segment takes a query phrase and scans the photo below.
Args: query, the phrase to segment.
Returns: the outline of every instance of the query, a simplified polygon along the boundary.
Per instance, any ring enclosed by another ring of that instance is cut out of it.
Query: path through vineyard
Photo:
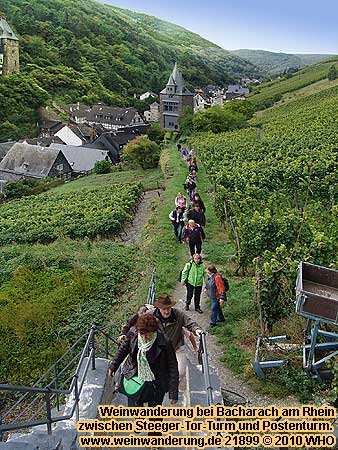
[[[139,205],[134,219],[125,229],[121,239],[125,243],[130,244],[134,244],[140,242],[142,234],[144,227],[147,223],[152,212],[152,205],[155,200],[159,198],[161,192],[160,188],[159,189],[146,191],[142,200]]]
[[[276,399],[261,395],[253,391],[253,389],[243,380],[238,377],[229,369],[224,366],[220,360],[223,352],[222,347],[217,341],[217,337],[209,334],[207,336],[207,344],[210,364],[217,369],[221,382],[222,388],[235,392],[245,397],[248,402],[253,405],[267,406],[273,404],[280,406],[296,406],[299,402],[292,396],[281,399]],[[190,311],[186,313],[191,317],[205,330],[209,328],[210,309],[208,303],[206,295],[202,295],[201,307],[203,311],[203,315],[193,311],[193,307],[190,307]],[[172,296],[173,300],[177,302],[176,307],[183,310],[185,305],[186,288],[178,282]],[[229,394],[229,399],[233,398]]]

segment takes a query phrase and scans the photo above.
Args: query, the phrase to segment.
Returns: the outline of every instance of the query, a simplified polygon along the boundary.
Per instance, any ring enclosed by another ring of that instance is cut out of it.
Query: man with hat
[[[173,346],[175,351],[178,364],[179,376],[179,381],[183,380],[186,370],[187,363],[186,359],[186,355],[184,347],[184,337],[189,338],[195,350],[198,351],[194,335],[199,336],[202,332],[198,324],[191,319],[187,314],[179,309],[174,308],[175,302],[171,300],[170,296],[166,294],[162,294],[158,298],[154,305],[147,305],[140,308],[137,314],[130,318],[124,327],[122,336],[119,337],[123,340],[128,332],[134,325],[137,319],[140,314],[151,314],[157,318],[160,325],[159,329],[167,335]]]
[[[152,313],[160,322],[160,330],[165,332],[174,347],[178,364],[179,376],[179,381],[181,381],[185,374],[187,362],[186,359],[186,355],[184,347],[184,341],[185,329],[190,333],[189,337],[194,335],[199,336],[202,332],[202,331],[196,322],[195,322],[184,312],[177,308],[174,308],[176,302],[172,301],[168,294],[163,294],[158,297],[156,302],[154,303],[155,309]]]

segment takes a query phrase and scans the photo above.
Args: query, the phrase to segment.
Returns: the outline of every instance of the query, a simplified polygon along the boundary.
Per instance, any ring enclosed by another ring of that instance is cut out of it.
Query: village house
[[[249,93],[249,89],[236,84],[237,85],[229,85],[227,90],[225,94],[225,98],[227,101],[235,99],[245,99],[246,95],[250,94]]]
[[[151,98],[155,98],[159,97],[155,93],[151,91],[148,91],[140,95],[140,100],[142,101],[146,100],[151,97]]]
[[[91,107],[84,105],[83,105],[78,102],[75,104],[71,104],[63,106],[62,107],[63,110],[68,113],[70,119],[74,121],[74,122],[78,124],[85,123],[87,122],[87,118],[91,111]]]
[[[0,75],[6,75],[19,72],[19,41],[12,30],[4,17],[0,15]]]
[[[64,156],[72,169],[72,175],[86,174],[92,172],[94,168],[95,162],[105,160],[111,162],[108,151],[93,148],[59,144],[53,143],[50,148],[60,151]]]
[[[70,176],[72,172],[72,168],[63,154],[60,150],[49,147],[44,147],[22,143],[15,143],[9,150],[0,163],[0,179],[7,181],[16,181],[25,178],[33,178],[40,179],[50,177]]]
[[[141,135],[146,134],[149,127],[148,125],[141,125],[138,127],[127,127],[123,129],[111,132],[105,132],[100,135],[93,143],[87,145],[87,147],[100,149],[108,151],[110,157],[114,164],[120,163],[120,155],[123,148],[131,141],[137,137]]]
[[[57,143],[64,143],[68,145],[72,145],[79,146],[84,145],[91,142],[96,138],[97,134],[96,130],[92,127],[86,124],[82,123],[75,124],[69,123],[65,123],[61,121],[45,121],[41,126],[41,132],[38,138],[52,138],[50,137],[58,138],[61,142],[54,141]]]
[[[194,106],[194,95],[186,86],[182,75],[178,68],[176,62],[173,71],[170,76],[167,85],[160,93],[160,113],[161,127],[171,130],[179,130],[179,118],[185,107],[190,106],[193,110]]]
[[[125,108],[105,106],[101,104],[94,105],[90,107],[78,103],[75,104],[63,106],[63,108],[69,115],[70,119],[79,124],[88,124],[92,126],[101,126],[105,131],[110,130],[116,130],[128,127],[141,125],[145,123],[143,117],[138,112],[136,108],[132,107]]]
[[[160,104],[156,102],[153,102],[150,106],[150,110],[145,111],[144,114],[145,120],[148,122],[156,122],[160,120]]]
[[[211,103],[208,100],[204,95],[203,90],[195,90],[194,103],[194,112],[203,111],[209,107],[210,107]]]

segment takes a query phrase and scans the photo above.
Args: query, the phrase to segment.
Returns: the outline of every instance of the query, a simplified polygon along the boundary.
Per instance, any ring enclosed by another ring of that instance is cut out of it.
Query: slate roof
[[[109,123],[113,125],[126,126],[131,124],[132,120],[137,112],[136,108],[132,107],[127,108],[109,107],[102,105],[94,105],[91,110],[87,117],[89,122],[104,123]],[[96,117],[101,116],[103,117]]]
[[[247,88],[243,88],[242,86],[238,85],[229,85],[227,90],[226,93],[235,93],[244,95],[249,94],[249,89]]]
[[[136,137],[146,133],[150,125],[141,125],[136,127],[126,127],[120,130],[107,132],[102,133],[95,141],[90,144],[87,144],[86,147],[99,149],[103,149],[109,151],[112,160],[115,163],[119,162],[119,156],[121,147],[125,145]]]
[[[72,168],[73,172],[87,172],[93,170],[94,166],[97,161],[105,160],[108,155],[108,151],[87,147],[83,147],[67,145],[57,144],[53,143],[50,147],[54,150],[62,152],[65,157]]]
[[[5,18],[1,17],[0,18],[0,39],[5,39],[18,40],[18,39],[10,27]]]
[[[178,68],[176,63],[175,62],[174,68],[169,78],[166,88],[165,88],[159,93],[164,94],[166,94],[171,93],[169,94],[186,95],[193,95],[193,93],[188,90],[185,84],[185,82],[182,74]],[[167,87],[171,87],[175,88],[173,92],[169,92]]]
[[[64,143],[58,136],[51,136],[49,137],[41,137],[30,139],[25,139],[25,142],[28,144],[32,145],[36,145],[44,147],[48,147],[53,143],[65,144]]]
[[[70,104],[61,106],[66,112],[73,116],[76,116],[80,118],[86,118],[90,112],[92,107],[78,103],[74,104]]]
[[[8,141],[10,142],[6,142],[0,143],[0,160],[5,156],[10,149],[16,142],[14,141]]]
[[[46,120],[42,122],[40,128],[42,129],[46,129],[53,133],[55,133],[65,126],[65,122],[53,120]]]
[[[48,147],[47,148],[35,145],[31,145],[23,143],[15,143],[0,163],[0,171],[5,172],[14,173],[18,175],[25,175],[26,177],[39,178],[47,177],[59,153],[59,150]]]

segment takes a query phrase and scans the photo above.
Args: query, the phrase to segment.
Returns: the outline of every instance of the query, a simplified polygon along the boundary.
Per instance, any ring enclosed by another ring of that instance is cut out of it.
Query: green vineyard
[[[337,265],[338,222],[337,217],[338,184],[337,179],[338,159],[337,136],[338,88],[334,88],[276,109],[261,119],[254,119],[250,128],[219,135],[201,135],[194,140],[216,188],[216,209],[221,219],[228,223],[237,246],[239,264],[242,269],[252,271],[255,267],[260,287],[260,295],[265,322],[270,326],[293,310],[293,287],[295,270],[299,261],[304,260],[333,267]]]
[[[141,184],[124,185],[118,185],[104,186],[93,189],[66,193],[50,193],[23,199],[11,202],[1,207],[0,228],[0,245],[14,243],[50,242],[61,236],[66,236],[72,238],[82,238],[86,237],[93,238],[97,236],[112,235],[118,233],[123,229],[123,225],[132,217],[132,211],[140,198],[143,188]]]
[[[329,69],[333,63],[337,63],[337,57],[333,57],[328,60],[303,68],[294,74],[289,78],[285,79],[281,78],[270,82],[264,83],[254,88],[253,94],[250,98],[254,103],[258,109],[263,109],[271,107],[276,102],[282,99],[284,94],[293,92],[311,84],[324,79],[327,78]]]

